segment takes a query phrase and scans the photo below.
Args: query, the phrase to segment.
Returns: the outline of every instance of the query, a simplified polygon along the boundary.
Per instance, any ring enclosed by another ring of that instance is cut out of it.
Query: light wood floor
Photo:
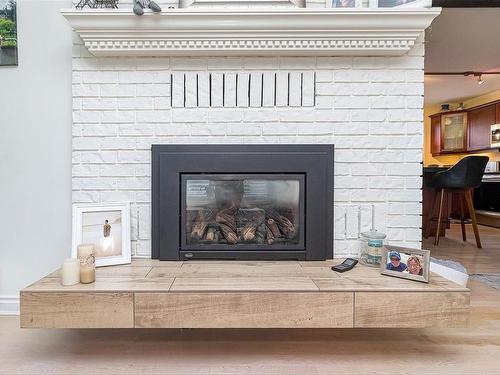
[[[344,374],[500,374],[500,292],[474,280],[469,286],[471,290],[471,327],[467,329],[425,330],[377,329],[313,330],[56,330],[20,330],[18,317],[0,317],[0,374],[234,374],[285,374],[289,375]],[[454,227],[439,248],[434,248],[427,239],[423,246],[432,251],[433,256],[461,261],[469,268],[469,272],[500,272],[500,231],[481,227],[484,249],[478,250],[473,245],[473,236],[470,230],[468,244],[462,244],[459,229]]]

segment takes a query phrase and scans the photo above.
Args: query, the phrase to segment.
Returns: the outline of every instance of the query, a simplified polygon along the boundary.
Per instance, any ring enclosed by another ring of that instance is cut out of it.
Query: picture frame
[[[17,0],[0,0],[0,66],[18,66],[18,46],[17,13]]]
[[[96,251],[96,267],[126,264],[131,264],[130,219],[130,202],[123,202],[121,203],[99,203],[95,204],[77,203],[73,205],[72,246],[71,257],[77,258],[77,245],[84,243],[93,243]]]
[[[427,283],[429,282],[430,264],[430,251],[426,250],[415,249],[392,246],[386,246],[386,251],[382,252],[381,270],[381,274],[384,275],[407,279]]]

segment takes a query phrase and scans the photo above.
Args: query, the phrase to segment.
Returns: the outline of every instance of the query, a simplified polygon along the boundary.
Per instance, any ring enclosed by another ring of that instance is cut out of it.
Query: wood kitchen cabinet
[[[491,125],[500,123],[500,100],[494,102],[460,111],[452,111],[435,114],[430,116],[431,122],[430,147],[432,155],[473,152],[491,149]]]
[[[497,109],[495,104],[486,106],[471,110],[468,113],[468,144],[467,151],[482,150],[490,149],[490,139],[491,125],[496,123]]]

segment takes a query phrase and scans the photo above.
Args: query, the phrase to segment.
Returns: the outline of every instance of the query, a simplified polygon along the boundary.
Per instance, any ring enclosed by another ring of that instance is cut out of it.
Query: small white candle
[[[78,284],[80,280],[80,263],[78,259],[69,258],[64,260],[61,268],[61,285],[68,286]]]

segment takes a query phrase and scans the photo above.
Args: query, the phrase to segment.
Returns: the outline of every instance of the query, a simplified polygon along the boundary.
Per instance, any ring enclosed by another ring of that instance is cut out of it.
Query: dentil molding
[[[104,9],[62,10],[62,14],[80,36],[91,53],[97,56],[163,56],[167,55],[182,56],[288,55],[292,56],[311,55],[325,56],[372,55],[402,55],[411,49],[419,35],[429,26],[434,18],[440,14],[441,8],[412,9],[385,8],[373,9],[311,9],[291,8],[281,9],[273,8],[251,9],[167,9],[158,15],[147,11],[143,16],[137,16],[127,9],[108,10]]]

